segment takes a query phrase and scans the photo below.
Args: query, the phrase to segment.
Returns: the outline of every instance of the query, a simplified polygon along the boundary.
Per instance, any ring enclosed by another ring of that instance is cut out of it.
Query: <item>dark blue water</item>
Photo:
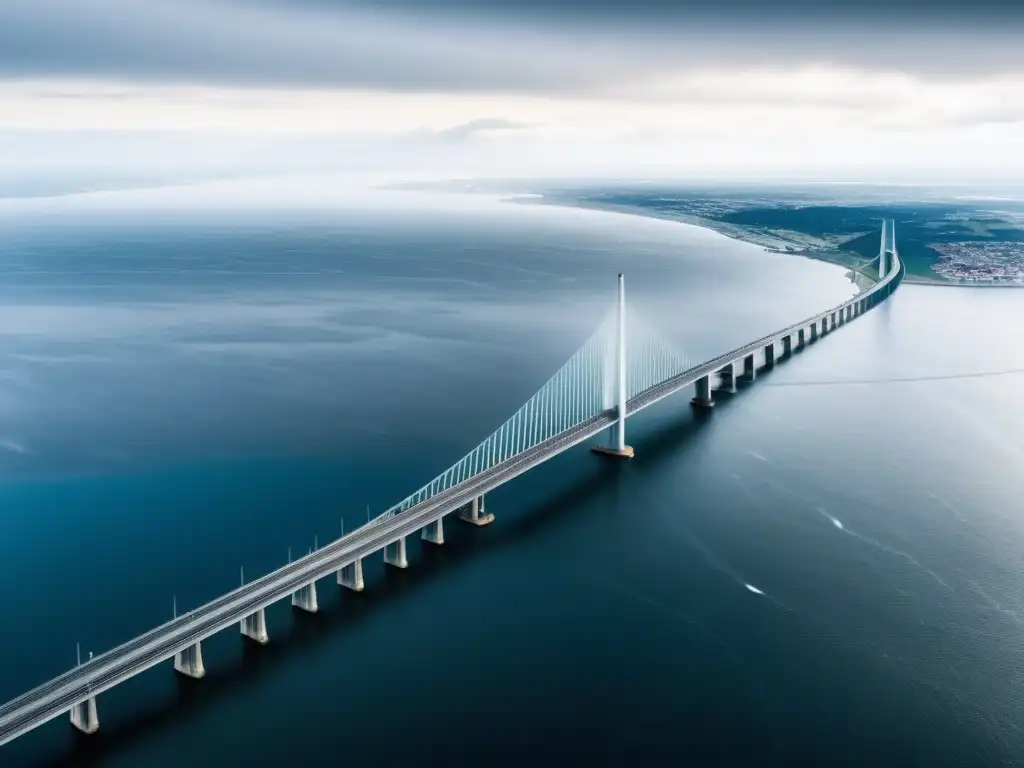
[[[204,643],[207,679],[180,680],[166,664],[99,696],[100,733],[79,738],[63,717],[0,750],[0,765],[176,765],[621,763],[642,756],[697,764],[1003,765],[1021,756],[1021,547],[1024,518],[1017,477],[1024,453],[1017,329],[1024,318],[1024,293],[903,286],[894,300],[809,349],[698,419],[680,394],[629,421],[636,460],[612,464],[577,448],[489,496],[497,524],[478,530],[450,521],[442,549],[412,541],[407,572],[367,561],[367,591],[359,596],[320,582],[320,615],[295,615],[286,603],[268,610],[270,646],[252,649],[230,630]],[[616,215],[457,199],[242,200],[205,207],[160,191],[83,197],[0,212],[0,568],[0,699],[6,700],[72,665],[76,649],[103,651],[189,607],[279,564],[299,552],[395,502],[456,460],[514,411],[587,336],[612,303],[616,272],[625,271],[629,302],[696,358],[709,356],[851,295],[842,269],[758,250],[688,226]]]

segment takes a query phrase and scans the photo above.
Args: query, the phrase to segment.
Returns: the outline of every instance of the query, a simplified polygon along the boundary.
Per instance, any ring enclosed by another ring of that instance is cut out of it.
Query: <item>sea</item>
[[[203,642],[206,679],[184,680],[166,662],[97,697],[100,732],[84,737],[63,716],[0,748],[1,766],[572,765],[998,766],[1024,763],[1024,358],[1024,292],[904,285],[883,305],[762,373],[707,413],[692,411],[687,392],[666,399],[628,421],[633,460],[611,461],[579,446],[488,495],[495,523],[480,529],[447,519],[443,547],[410,538],[408,570],[385,567],[378,554],[365,560],[366,592],[345,592],[330,578],[318,582],[319,614],[303,614],[284,601],[267,609],[269,645],[258,648],[231,628]],[[694,226],[636,216],[539,205],[533,200],[350,187],[343,180],[312,176],[225,181],[0,201],[0,701],[12,698],[76,664],[268,571],[377,515],[459,459],[523,404],[593,331],[613,305],[619,271],[631,309],[696,362],[844,300],[857,290],[843,268],[752,246]]]

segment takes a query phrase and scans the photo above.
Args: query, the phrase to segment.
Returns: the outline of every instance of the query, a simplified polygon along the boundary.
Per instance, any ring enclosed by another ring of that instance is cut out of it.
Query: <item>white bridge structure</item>
[[[0,746],[58,716],[70,714],[71,724],[87,734],[99,729],[97,697],[106,690],[154,666],[172,661],[175,672],[194,678],[204,677],[201,641],[233,626],[252,642],[268,643],[264,610],[271,604],[288,598],[298,609],[317,611],[317,581],[333,575],[340,586],[357,591],[364,589],[362,559],[381,551],[388,565],[407,568],[406,538],[416,534],[436,545],[444,544],[444,518],[453,513],[466,522],[484,526],[495,519],[483,506],[486,493],[549,459],[608,430],[609,440],[593,449],[615,457],[632,457],[633,449],[625,443],[626,419],[660,400],[692,387],[694,407],[707,408],[714,406],[713,388],[735,392],[738,380],[753,381],[759,371],[773,367],[780,345],[783,360],[796,345],[806,347],[889,298],[903,278],[906,270],[896,251],[894,221],[883,222],[877,282],[849,300],[706,361],[693,361],[626,309],[622,274],[618,278],[618,301],[612,312],[571,358],[509,419],[479,445],[430,482],[366,524],[264,576],[242,584],[234,590],[110,650],[93,657],[0,707]]]

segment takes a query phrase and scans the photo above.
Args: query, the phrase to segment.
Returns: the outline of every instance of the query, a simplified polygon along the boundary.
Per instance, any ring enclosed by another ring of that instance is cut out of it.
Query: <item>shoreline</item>
[[[624,214],[691,225],[712,231],[734,240],[762,248],[767,252],[822,261],[875,280],[872,276],[865,273],[862,267],[830,258],[827,254],[806,251],[786,250],[770,247],[741,227],[698,216],[686,214],[664,214],[637,206],[591,203],[538,196],[528,198],[510,198],[510,202],[555,206]],[[907,274],[902,281],[906,284],[930,287],[986,289],[1021,289],[1023,285],[973,282],[955,282],[939,278],[927,278],[917,275]]]

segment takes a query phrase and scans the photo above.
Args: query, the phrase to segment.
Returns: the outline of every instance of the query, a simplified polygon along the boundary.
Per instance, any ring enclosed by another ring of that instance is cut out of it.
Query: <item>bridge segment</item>
[[[695,407],[713,407],[713,377],[726,389],[735,389],[737,369],[748,382],[757,377],[759,356],[767,368],[775,364],[776,344],[782,344],[784,357],[792,352],[794,337],[799,346],[814,341],[886,300],[901,283],[906,270],[896,251],[892,224],[888,242],[883,224],[882,251],[884,271],[874,285],[845,302],[709,360],[696,364],[642,323],[628,324],[621,274],[616,310],[572,358],[504,425],[469,454],[424,487],[367,524],[310,553],[236,589],[108,651],[90,659],[0,707],[0,746],[60,715],[70,713],[72,725],[89,734],[98,728],[97,695],[162,662],[173,660],[177,672],[195,678],[204,676],[201,641],[236,624],[245,636],[261,644],[268,641],[263,611],[271,604],[287,598],[304,610],[316,610],[315,581],[335,573],[340,586],[362,590],[362,559],[381,550],[391,566],[406,567],[405,538],[418,532],[431,543],[443,543],[442,519],[453,512],[474,523],[494,519],[482,511],[485,494],[555,456],[612,427],[611,453],[625,457],[625,419],[683,389],[693,386]]]

